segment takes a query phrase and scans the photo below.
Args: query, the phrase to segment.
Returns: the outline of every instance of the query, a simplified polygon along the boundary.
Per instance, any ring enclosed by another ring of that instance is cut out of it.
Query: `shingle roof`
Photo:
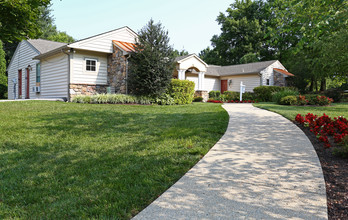
[[[195,55],[193,54],[187,54],[189,55],[180,56],[175,58],[175,62],[182,60],[192,55]]]
[[[31,44],[34,48],[38,50],[40,54],[42,54],[58,48],[63,46],[67,45],[66,43],[56,42],[47,40],[39,39],[30,39],[26,41]]]
[[[207,69],[206,75],[220,76],[235,75],[240,75],[254,73],[258,73],[278,60],[272,60],[270,61],[256,62],[254,63],[242,64],[226,66],[218,66],[210,65]]]

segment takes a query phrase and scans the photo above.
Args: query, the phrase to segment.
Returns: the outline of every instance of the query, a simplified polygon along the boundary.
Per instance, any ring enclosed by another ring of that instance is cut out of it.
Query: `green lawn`
[[[30,101],[26,102],[12,102],[0,103],[0,219],[9,218],[38,219],[98,218],[127,219],[143,209],[188,171],[220,138],[224,133],[228,123],[228,115],[221,105],[198,103],[181,106],[99,105],[66,103],[58,102]]]
[[[309,106],[294,106],[278,105],[274,103],[255,103],[254,106],[260,108],[265,109],[278,113],[291,120],[294,120],[297,114],[300,113],[301,115],[305,115],[308,113],[318,114],[316,115],[321,116],[325,113],[331,117],[343,116],[348,119],[348,103],[339,103],[337,104],[335,103],[330,106],[317,107]]]

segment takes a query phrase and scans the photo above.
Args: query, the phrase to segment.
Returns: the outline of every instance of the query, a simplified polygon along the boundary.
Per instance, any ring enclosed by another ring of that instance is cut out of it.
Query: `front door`
[[[18,98],[21,99],[22,93],[22,70],[18,70]]]
[[[27,99],[31,98],[29,97],[30,91],[30,72],[29,68],[26,68],[26,96],[25,98]]]
[[[226,90],[227,92],[227,80],[221,80],[221,94],[223,94]]]

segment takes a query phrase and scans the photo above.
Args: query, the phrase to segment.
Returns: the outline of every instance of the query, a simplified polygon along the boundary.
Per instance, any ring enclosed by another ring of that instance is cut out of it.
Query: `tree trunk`
[[[314,81],[312,78],[311,81],[309,91],[312,92],[314,88]]]
[[[320,91],[325,91],[326,89],[326,78],[324,78],[321,80]]]

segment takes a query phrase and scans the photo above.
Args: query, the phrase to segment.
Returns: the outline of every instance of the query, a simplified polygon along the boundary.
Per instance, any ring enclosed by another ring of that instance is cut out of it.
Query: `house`
[[[263,85],[268,86],[287,86],[286,78],[294,75],[288,72],[282,64],[277,60],[259,62],[244,64],[225,66],[208,65],[195,54],[191,54],[186,56],[176,57],[176,69],[174,73],[174,77],[180,79],[186,79],[195,82],[195,91],[204,91],[208,92],[214,90],[219,90],[223,93],[225,91],[239,91],[241,81],[246,87],[246,92],[252,92],[255,87]]]
[[[126,93],[127,89],[127,83],[128,60],[130,53],[134,51],[134,45],[137,34],[128,27],[124,27],[68,44],[39,39],[31,40],[24,40],[20,42],[7,69],[8,73],[8,95],[9,99],[28,99],[51,98],[62,98],[68,100],[73,96],[81,94],[90,95],[98,93]]]
[[[77,95],[90,95],[98,93],[127,93],[128,61],[134,49],[137,34],[127,26],[68,44],[39,39],[31,40],[24,40],[20,42],[8,67],[8,99],[29,99],[52,98],[62,98],[68,100]],[[195,54],[176,58],[176,69],[173,74],[174,78],[191,80],[196,83],[195,91],[206,93],[212,90],[231,91],[239,91],[239,84],[242,80],[246,87],[246,91],[252,91],[254,87],[261,85],[277,85],[282,86],[286,85],[286,77],[291,76],[280,62],[275,60],[256,63],[227,66],[220,66],[208,65]]]

